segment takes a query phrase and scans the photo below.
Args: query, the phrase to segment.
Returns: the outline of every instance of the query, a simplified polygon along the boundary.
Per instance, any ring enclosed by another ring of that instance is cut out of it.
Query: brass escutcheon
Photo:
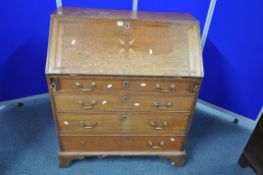
[[[125,88],[129,87],[129,81],[127,80],[126,79],[123,83],[123,85]]]
[[[195,92],[199,90],[199,85],[197,84],[195,84],[193,88],[193,92],[194,90]]]
[[[122,99],[125,103],[127,103],[129,99],[129,97],[127,96],[123,96]]]
[[[127,140],[127,136],[121,136],[121,140],[122,142],[126,142]]]
[[[126,121],[128,118],[128,114],[123,114],[122,116],[121,114],[121,119],[122,121]]]
[[[125,29],[129,29],[130,27],[130,23],[129,22],[125,22],[124,27]]]
[[[54,79],[51,79],[50,89],[53,89],[51,90],[56,91],[56,83]]]

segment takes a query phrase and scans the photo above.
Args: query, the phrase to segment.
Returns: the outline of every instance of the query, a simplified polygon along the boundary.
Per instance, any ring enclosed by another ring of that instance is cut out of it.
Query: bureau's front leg
[[[69,167],[69,166],[72,160],[73,161],[75,159],[81,159],[85,158],[84,156],[76,155],[69,155],[59,154],[58,156],[59,160],[59,164],[60,168],[65,168]]]
[[[171,161],[172,159],[173,165],[174,165],[179,167],[184,165],[186,159],[186,155],[185,154],[181,155],[168,157]]]

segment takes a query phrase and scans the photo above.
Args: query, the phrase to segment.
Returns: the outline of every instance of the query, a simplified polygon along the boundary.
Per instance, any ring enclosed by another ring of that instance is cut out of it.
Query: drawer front
[[[106,113],[95,113],[83,114],[61,113],[57,114],[58,118],[58,124],[60,132],[70,132],[76,134],[80,133],[88,135],[91,134],[101,135],[110,134],[122,135],[123,134],[146,134],[150,134],[154,135],[159,134],[185,133],[186,129],[188,125],[189,117],[190,113],[169,113],[165,112],[165,113]]]
[[[119,92],[118,95],[110,94],[101,94],[79,95],[62,95],[62,94],[54,96],[55,102],[56,107],[58,112],[74,111],[78,112],[79,111],[85,112],[94,111],[123,111],[127,110],[142,111],[191,111],[194,101],[194,96],[155,96],[139,95],[135,95],[127,94],[119,95]]]
[[[64,78],[66,77],[57,79],[57,92],[78,93],[82,93],[89,94],[93,92],[99,92],[103,91],[103,92],[126,91],[137,91],[155,93],[192,93],[198,89],[198,85],[197,81],[184,79],[178,80],[170,78],[136,78],[128,77],[130,78],[114,77],[76,77]]]
[[[66,151],[118,151],[123,150],[130,151],[128,150],[135,151],[150,151],[171,150],[181,150],[183,146],[183,141],[184,137],[180,137],[164,136],[160,137],[154,136],[60,136],[60,140],[62,144],[62,148]]]

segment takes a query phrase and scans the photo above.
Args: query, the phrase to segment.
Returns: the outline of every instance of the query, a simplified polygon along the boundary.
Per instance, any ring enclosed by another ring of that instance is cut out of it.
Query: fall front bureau
[[[170,158],[177,166],[184,163],[186,154],[185,147],[188,132],[203,76],[203,69],[200,45],[199,24],[192,16],[186,14],[137,12],[72,8],[61,8],[51,15],[51,22],[46,69],[47,79],[59,144],[59,159],[61,167],[68,167],[72,159],[80,159],[91,156],[158,156]]]

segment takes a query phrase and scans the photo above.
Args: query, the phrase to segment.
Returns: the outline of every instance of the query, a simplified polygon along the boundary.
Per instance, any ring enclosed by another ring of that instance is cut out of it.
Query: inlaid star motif
[[[120,54],[126,51],[127,52],[135,53],[135,51],[130,47],[133,47],[134,42],[135,44],[135,39],[130,40],[127,44],[125,41],[124,41],[120,39],[119,40],[121,49],[119,50],[119,54]]]

